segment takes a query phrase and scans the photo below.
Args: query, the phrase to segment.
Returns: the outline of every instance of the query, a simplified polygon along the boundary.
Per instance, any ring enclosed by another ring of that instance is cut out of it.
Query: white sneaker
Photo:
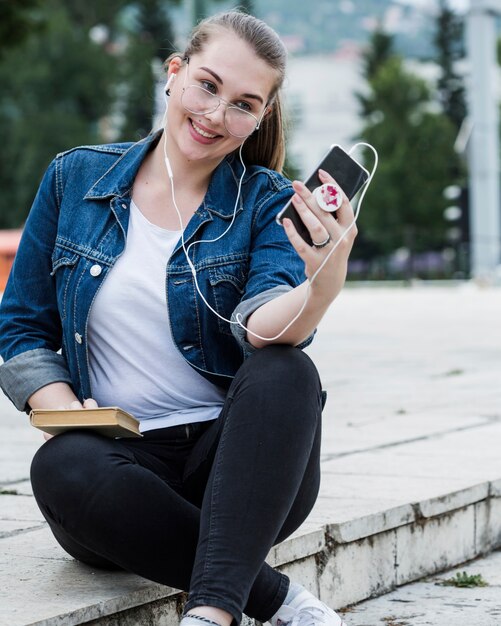
[[[273,626],[317,626],[321,625],[330,626],[347,626],[340,616],[331,609],[324,603],[318,599],[305,589],[295,596],[291,604],[283,605],[273,617],[270,621]]]

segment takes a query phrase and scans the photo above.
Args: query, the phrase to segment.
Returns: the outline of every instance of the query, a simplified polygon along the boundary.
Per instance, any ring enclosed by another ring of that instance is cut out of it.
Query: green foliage
[[[99,122],[108,112],[114,97],[112,76],[116,71],[116,60],[90,39],[85,31],[75,29],[66,11],[53,3],[44,31],[32,34],[21,46],[7,50],[0,64],[0,82],[4,88],[0,106],[0,131],[4,147],[0,155],[0,182],[3,192],[0,197],[0,227],[17,227],[24,219],[42,174],[50,159],[58,152],[82,143],[97,143],[100,139]]]
[[[366,47],[362,55],[362,67],[363,73],[367,80],[372,80],[375,76],[380,67],[394,55],[393,47],[394,43],[394,37],[385,32],[379,24],[371,36],[371,45]]]
[[[122,103],[125,118],[125,122],[121,130],[120,138],[125,141],[137,140],[147,135],[151,131],[154,108],[154,90],[156,79],[153,66],[154,59],[159,67],[174,49],[174,36],[171,23],[165,11],[165,3],[160,0],[140,0],[135,4],[136,14],[128,39],[128,43],[121,67],[121,81],[125,88],[125,92]]]
[[[380,164],[367,196],[360,218],[361,243],[355,247],[354,256],[370,258],[379,255],[387,255],[402,247],[409,249],[410,253],[442,249],[446,242],[445,238],[446,224],[443,218],[443,212],[447,204],[442,192],[450,182],[451,164],[457,164],[457,158],[453,150],[455,130],[450,120],[444,115],[433,111],[430,89],[426,82],[406,69],[401,58],[393,54],[387,45],[382,45],[382,33],[377,32],[370,44],[378,47],[367,53],[365,66],[369,89],[368,94],[360,96],[365,122],[361,135],[364,140],[374,145],[379,152]],[[372,62],[377,57],[378,63]]]
[[[6,49],[19,45],[19,43],[26,39],[30,33],[42,27],[44,23],[40,12],[41,4],[41,0],[16,0],[16,2],[5,0],[0,0],[0,58]]]
[[[460,573],[459,572],[453,577],[439,582],[436,584],[443,586],[452,586],[462,588],[484,587],[489,585],[483,578],[481,574],[469,575],[464,571]]]
[[[0,155],[0,228],[18,227],[23,223],[43,173],[51,159],[59,152],[77,145],[98,143],[119,138],[132,141],[150,132],[154,108],[154,76],[152,63],[155,58],[158,67],[172,49],[174,39],[166,7],[176,4],[180,0],[110,0],[105,3],[93,0],[23,0],[15,3],[0,2],[0,17],[8,17],[8,22],[1,20],[0,29],[25,34],[16,42],[2,43],[0,49],[0,82],[2,89],[0,104],[0,133],[4,147]],[[10,6],[7,14],[5,4]]]

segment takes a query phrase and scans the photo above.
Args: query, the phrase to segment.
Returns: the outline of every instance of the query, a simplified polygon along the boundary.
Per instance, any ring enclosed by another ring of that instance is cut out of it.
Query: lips
[[[198,141],[202,143],[212,143],[218,139],[222,137],[222,135],[211,132],[211,130],[190,118],[189,117],[190,126],[190,130],[193,138]]]
[[[192,120],[190,120],[193,128],[197,132],[202,136],[208,138],[214,138],[218,136],[216,133],[210,133],[209,130],[198,124]]]

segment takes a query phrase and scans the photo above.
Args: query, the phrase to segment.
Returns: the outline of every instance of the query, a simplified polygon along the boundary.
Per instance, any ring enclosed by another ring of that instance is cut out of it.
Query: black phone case
[[[349,155],[339,145],[333,145],[305,182],[306,187],[311,191],[322,184],[318,177],[318,170],[322,169],[328,172],[332,176],[342,189],[350,201],[369,178],[369,172]],[[280,224],[285,217],[289,218],[293,223],[300,236],[311,246],[312,242],[309,232],[290,200],[277,216],[277,220]]]

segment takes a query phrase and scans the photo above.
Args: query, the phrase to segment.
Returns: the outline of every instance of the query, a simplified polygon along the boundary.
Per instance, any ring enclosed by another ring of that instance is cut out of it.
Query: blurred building
[[[294,164],[301,172],[304,178],[312,170],[331,144],[336,143],[348,149],[355,143],[361,122],[358,115],[358,102],[355,94],[364,90],[364,82],[360,75],[360,56],[358,46],[348,45],[334,53],[289,58],[288,75],[284,88],[286,108],[292,119],[293,128],[289,138],[288,151]]]

